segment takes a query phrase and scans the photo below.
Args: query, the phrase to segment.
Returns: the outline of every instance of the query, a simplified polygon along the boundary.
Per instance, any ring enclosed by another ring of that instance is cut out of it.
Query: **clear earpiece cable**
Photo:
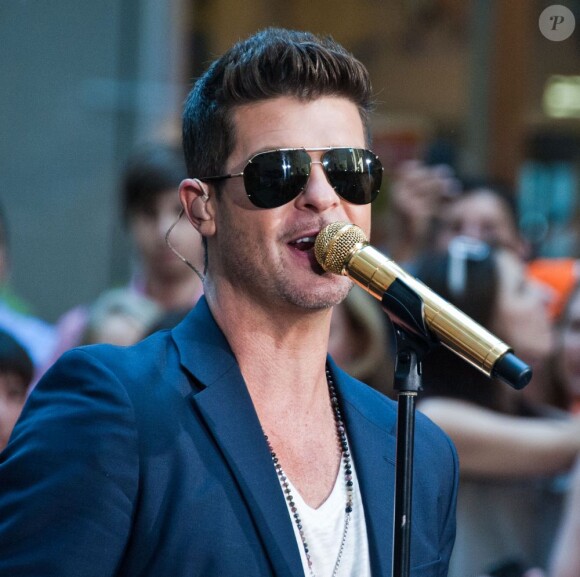
[[[170,242],[169,237],[171,233],[174,228],[179,222],[184,213],[183,207],[180,211],[178,216],[174,223],[170,226],[165,235],[165,241],[167,245],[178,258],[187,265],[190,269],[194,271],[201,281],[204,282],[204,275],[179,252]]]

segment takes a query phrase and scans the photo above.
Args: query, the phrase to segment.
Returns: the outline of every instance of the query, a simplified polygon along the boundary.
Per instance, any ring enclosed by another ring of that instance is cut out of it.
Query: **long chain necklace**
[[[331,577],[336,577],[341,563],[353,508],[354,485],[353,481],[351,457],[343,421],[331,373],[327,367],[326,376],[331,404],[333,411],[340,450],[343,464],[346,493],[345,515],[344,526],[340,545],[333,571]],[[286,498],[287,504],[299,532],[308,566],[310,577],[316,577],[302,521],[298,510],[287,478],[272,447],[267,435],[265,435],[275,469]]]

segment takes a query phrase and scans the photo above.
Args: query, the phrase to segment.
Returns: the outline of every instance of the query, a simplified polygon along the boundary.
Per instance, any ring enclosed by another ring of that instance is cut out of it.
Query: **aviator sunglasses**
[[[200,178],[201,181],[216,181],[243,176],[246,193],[251,202],[256,206],[262,208],[274,208],[279,207],[295,199],[305,188],[311,172],[312,164],[321,164],[328,181],[337,194],[347,202],[359,205],[368,204],[375,199],[381,187],[383,167],[379,158],[369,150],[358,148],[349,148],[323,147],[319,148],[286,148],[257,153],[249,159],[242,172],[233,174]],[[312,161],[308,151],[324,151],[319,161]]]

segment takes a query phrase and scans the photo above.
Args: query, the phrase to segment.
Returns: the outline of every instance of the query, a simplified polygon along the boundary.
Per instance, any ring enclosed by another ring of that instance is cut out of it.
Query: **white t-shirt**
[[[329,497],[318,509],[314,509],[305,503],[299,493],[288,478],[288,481],[302,524],[312,563],[312,573],[317,577],[331,577],[334,569],[344,532],[346,493],[343,464],[341,464],[335,484]],[[353,464],[352,473],[354,484],[353,507],[341,561],[337,573],[337,577],[371,577],[367,532],[361,495],[355,469]],[[300,553],[305,576],[310,576],[303,544],[296,523],[289,511]]]

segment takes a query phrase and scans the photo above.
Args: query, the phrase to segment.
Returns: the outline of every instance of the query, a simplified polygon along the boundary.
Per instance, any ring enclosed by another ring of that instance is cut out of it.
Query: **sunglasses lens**
[[[261,208],[274,208],[284,205],[297,197],[306,185],[310,172],[310,158],[306,151],[298,149],[267,152],[255,155],[244,169],[244,183],[247,195],[253,204]]]
[[[383,172],[383,168],[379,158],[369,150],[350,148],[334,148],[324,154],[322,160],[329,181],[337,193],[348,202],[361,205],[368,204],[376,198],[380,190]]]

